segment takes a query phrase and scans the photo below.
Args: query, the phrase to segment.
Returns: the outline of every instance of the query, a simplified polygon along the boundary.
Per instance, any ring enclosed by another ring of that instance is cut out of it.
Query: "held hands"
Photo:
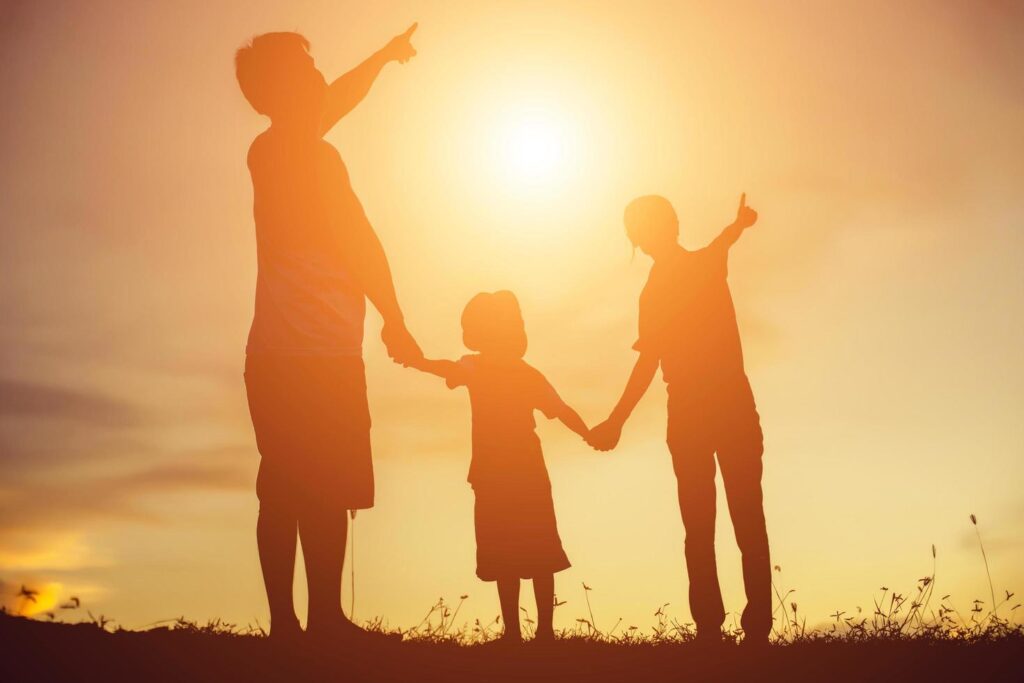
[[[403,64],[407,62],[418,53],[411,44],[411,37],[418,27],[418,23],[413,23],[405,32],[391,39],[384,48],[384,52],[388,59],[396,61]]]
[[[396,323],[385,323],[381,333],[381,337],[390,358],[396,363],[406,366],[422,361],[423,354],[419,346],[402,322]]]
[[[747,206],[745,202],[745,193],[742,193],[734,225],[742,229],[752,226],[756,223],[758,216],[757,212],[753,209]]]
[[[621,421],[610,417],[606,420],[592,429],[590,431],[586,438],[587,443],[598,451],[610,451],[617,445],[620,439],[623,425]]]

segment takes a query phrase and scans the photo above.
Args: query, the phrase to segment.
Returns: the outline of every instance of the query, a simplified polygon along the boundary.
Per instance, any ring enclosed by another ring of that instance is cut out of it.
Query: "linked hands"
[[[417,53],[411,43],[411,37],[418,27],[418,23],[413,23],[405,32],[393,38],[388,42],[383,51],[386,57],[390,60],[397,61],[403,64],[409,61]]]
[[[588,444],[596,450],[601,451],[609,451],[616,447],[620,439],[623,423],[617,419],[610,417],[608,419],[590,430],[585,439]]]
[[[423,361],[423,353],[419,346],[406,327],[403,322],[386,322],[381,333],[381,338],[387,350],[389,357],[396,363],[406,366]]]

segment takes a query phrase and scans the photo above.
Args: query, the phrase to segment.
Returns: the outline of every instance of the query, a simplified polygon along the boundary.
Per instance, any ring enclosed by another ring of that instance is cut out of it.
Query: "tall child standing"
[[[472,456],[468,480],[475,492],[475,531],[477,546],[477,575],[483,581],[496,581],[505,629],[502,642],[520,643],[519,601],[520,579],[533,579],[538,617],[536,639],[553,641],[554,573],[570,567],[558,533],[549,480],[539,439],[535,432],[534,410],[539,410],[550,419],[556,418],[585,439],[589,431],[579,415],[561,399],[543,375],[523,360],[528,342],[518,301],[510,291],[478,294],[469,301],[462,315],[464,345],[475,353],[457,360],[421,360],[410,365],[445,379],[449,388],[467,386],[472,410]]]

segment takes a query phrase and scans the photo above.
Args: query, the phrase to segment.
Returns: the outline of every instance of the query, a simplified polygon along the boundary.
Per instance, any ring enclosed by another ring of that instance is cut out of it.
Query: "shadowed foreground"
[[[511,652],[487,646],[464,647],[454,644],[423,642],[389,642],[352,648],[340,644],[328,649],[274,647],[264,637],[163,628],[146,631],[106,631],[93,624],[44,623],[0,613],[0,680],[83,681],[278,681],[291,680],[392,681],[633,681],[656,680],[851,681],[855,680],[946,681],[1024,680],[1024,642],[1019,634],[973,643],[922,640],[841,642],[803,642],[750,653],[737,645],[725,645],[710,652],[692,644],[611,644],[573,638],[542,649],[527,645]]]

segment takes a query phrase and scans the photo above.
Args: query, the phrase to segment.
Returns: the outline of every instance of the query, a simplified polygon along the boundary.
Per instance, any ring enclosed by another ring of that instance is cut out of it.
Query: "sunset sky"
[[[632,253],[622,227],[622,209],[637,194],[662,193],[676,204],[684,246],[701,247],[733,218],[741,191],[762,218],[731,250],[730,276],[749,373],[765,432],[765,504],[777,583],[816,624],[836,609],[868,608],[882,585],[907,593],[932,568],[931,543],[937,545],[938,590],[960,608],[990,593],[970,514],[978,515],[996,591],[1024,589],[1024,45],[1024,6],[1014,2],[251,2],[14,2],[0,3],[0,292],[0,603],[17,610],[22,583],[43,590],[36,613],[71,595],[130,628],[178,616],[268,622],[254,540],[256,451],[241,375],[257,270],[247,145],[268,123],[250,109],[234,82],[233,52],[253,35],[272,30],[300,30],[328,80],[352,67],[416,20],[416,59],[388,66],[365,102],[330,133],[389,255],[408,324],[430,357],[461,356],[460,310],[475,292],[511,288],[522,304],[530,345],[527,357],[591,425],[607,416],[633,364],[637,301],[650,261]],[[355,521],[356,617],[413,627],[439,597],[470,596],[460,615],[491,620],[499,612],[495,590],[474,576],[468,398],[432,377],[390,364],[379,341],[380,317],[368,314],[365,343],[377,478],[377,505]],[[574,567],[556,577],[556,627],[585,615],[581,582],[586,581],[598,626],[651,624],[657,606],[689,622],[681,526],[665,433],[664,386],[658,381],[640,405],[615,452],[597,454],[557,423],[540,425],[563,543]],[[739,561],[723,497],[719,497],[719,567],[729,619],[743,606]]]

